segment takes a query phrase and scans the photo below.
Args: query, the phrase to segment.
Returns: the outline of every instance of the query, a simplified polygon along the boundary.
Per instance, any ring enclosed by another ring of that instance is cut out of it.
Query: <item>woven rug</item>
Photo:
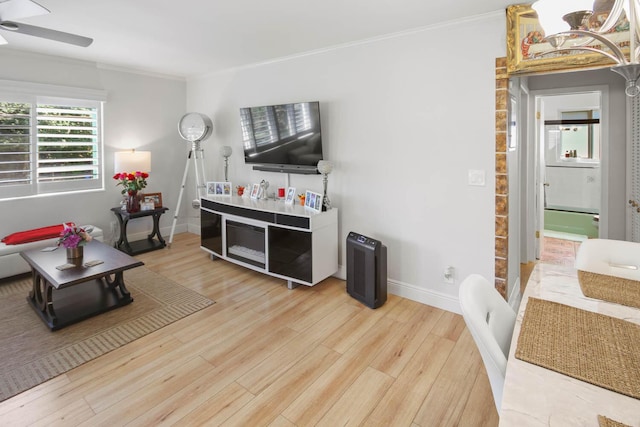
[[[598,415],[598,417],[599,427],[631,427],[626,424],[619,422],[604,416],[600,415]]]
[[[640,399],[640,326],[623,320],[545,300],[530,298],[527,304],[515,354],[516,358],[544,367],[595,385],[629,396]]]
[[[31,275],[0,281],[0,401],[4,400],[161,328],[213,304],[211,300],[143,267],[138,267],[124,272],[126,286],[134,299],[133,303],[52,332],[28,304],[26,298],[31,287]]]

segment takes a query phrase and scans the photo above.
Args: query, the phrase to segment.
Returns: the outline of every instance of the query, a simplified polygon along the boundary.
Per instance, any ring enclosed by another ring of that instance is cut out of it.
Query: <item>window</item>
[[[101,128],[102,100],[78,99],[0,91],[0,199],[103,188],[102,163],[102,133]]]

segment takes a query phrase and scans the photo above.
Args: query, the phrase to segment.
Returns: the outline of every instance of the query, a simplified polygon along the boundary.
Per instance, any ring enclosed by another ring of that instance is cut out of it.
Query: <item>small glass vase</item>
[[[135,213],[139,211],[140,211],[140,202],[137,191],[129,191],[126,203],[126,209],[128,213]]]
[[[66,248],[66,253],[67,259],[75,259],[82,258],[83,256],[83,246],[77,246],[79,247],[74,247]]]

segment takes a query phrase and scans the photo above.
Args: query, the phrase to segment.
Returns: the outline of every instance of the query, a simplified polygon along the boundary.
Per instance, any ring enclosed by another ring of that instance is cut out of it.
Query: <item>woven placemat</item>
[[[640,308],[640,282],[633,280],[612,276],[579,270],[577,271],[580,286],[582,291],[585,296],[592,298],[616,303],[637,308]]]
[[[523,360],[625,395],[640,399],[640,326],[623,320],[545,300],[530,298],[527,304],[515,353],[516,358]]]
[[[599,427],[632,427],[628,425],[614,420],[609,418],[602,415],[598,415],[598,417]]]

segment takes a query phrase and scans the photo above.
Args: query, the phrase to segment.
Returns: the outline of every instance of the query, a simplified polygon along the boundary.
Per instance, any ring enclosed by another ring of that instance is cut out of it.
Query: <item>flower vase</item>
[[[126,209],[128,213],[134,213],[140,211],[140,202],[138,196],[138,192],[136,191],[129,191],[127,200],[126,205]]]
[[[79,246],[77,247],[72,247],[66,248],[66,251],[67,259],[75,259],[82,258],[83,256],[83,246]]]

